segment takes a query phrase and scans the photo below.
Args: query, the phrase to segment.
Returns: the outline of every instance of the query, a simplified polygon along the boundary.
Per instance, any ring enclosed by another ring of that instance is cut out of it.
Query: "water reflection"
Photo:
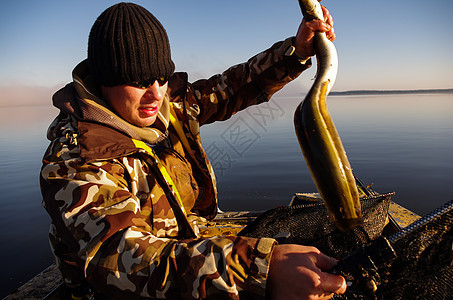
[[[329,97],[328,106],[341,137],[355,173],[366,183],[373,183],[376,190],[383,192],[396,191],[395,200],[420,214],[425,214],[453,197],[453,192],[449,187],[453,182],[453,157],[450,153],[453,149],[453,123],[451,116],[453,109],[453,94],[427,95],[397,95],[349,97]],[[294,98],[275,99],[285,112],[282,118],[269,119],[269,125],[265,130],[259,131],[260,137],[246,154],[239,157],[224,143],[225,152],[234,158],[232,166],[219,178],[219,188],[222,208],[227,210],[246,205],[248,209],[264,209],[286,204],[294,192],[315,191],[295,136],[292,122],[293,112],[300,99]],[[222,132],[234,121],[230,120],[223,123],[202,128],[205,135],[204,144],[208,145],[213,142],[219,145],[223,143]],[[249,117],[250,113],[247,111],[236,116],[252,124],[254,120]],[[255,202],[247,202],[251,197]]]
[[[0,274],[0,291],[2,298],[21,283],[25,282],[49,265],[52,261],[47,239],[48,235],[49,219],[41,205],[41,198],[39,188],[39,172],[42,156],[48,144],[45,137],[47,127],[57,113],[53,108],[46,106],[30,106],[26,107],[1,107],[0,112],[0,164],[0,190],[2,209],[0,213],[0,225],[1,229],[0,238],[4,242],[0,251],[1,263],[4,271]]]

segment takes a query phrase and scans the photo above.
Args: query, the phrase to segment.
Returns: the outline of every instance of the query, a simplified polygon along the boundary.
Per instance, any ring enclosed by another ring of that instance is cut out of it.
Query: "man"
[[[280,42],[246,62],[208,79],[189,83],[185,73],[175,73],[166,32],[157,19],[143,7],[130,3],[120,3],[105,10],[94,23],[89,36],[88,55],[73,71],[74,81],[56,93],[52,100],[61,113],[49,127],[48,136],[51,143],[44,156],[41,177],[43,204],[51,217],[50,239],[53,253],[66,284],[73,288],[89,285],[110,298],[156,298],[191,299],[195,298],[236,299],[241,295],[287,299],[298,298],[327,299],[346,290],[343,277],[321,272],[333,268],[335,260],[320,253],[317,249],[298,245],[277,245],[273,239],[256,239],[232,236],[204,238],[198,234],[197,221],[201,218],[213,218],[217,211],[216,184],[212,168],[200,143],[199,125],[226,119],[239,110],[269,100],[272,95],[310,66],[310,58],[314,53],[312,42],[314,30],[326,32],[330,40],[335,39],[331,17],[325,8],[326,21],[302,22],[296,36]]]

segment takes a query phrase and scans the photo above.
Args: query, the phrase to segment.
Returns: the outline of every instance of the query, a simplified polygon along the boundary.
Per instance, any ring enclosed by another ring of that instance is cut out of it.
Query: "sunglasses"
[[[134,82],[128,84],[129,86],[138,87],[136,88],[146,89],[150,86],[154,84],[154,83],[156,80],[159,84],[161,86],[165,85],[168,81],[169,78],[167,77],[161,77],[154,79],[150,79],[142,81]]]

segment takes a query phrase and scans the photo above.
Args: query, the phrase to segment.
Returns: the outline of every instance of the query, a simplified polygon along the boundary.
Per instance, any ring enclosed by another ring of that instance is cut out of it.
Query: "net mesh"
[[[352,285],[344,295],[336,295],[334,299],[453,299],[453,255],[452,251],[453,231],[452,227],[453,219],[453,200],[444,205],[447,209],[430,221],[402,235],[391,243],[396,255],[396,259],[378,268],[380,283],[375,293],[370,293],[364,286]],[[312,203],[273,209],[264,213],[247,226],[239,235],[254,237],[274,237],[281,243],[294,243],[315,246],[326,254],[340,259],[371,242],[381,235],[384,230],[391,194],[386,194],[365,198],[361,200],[364,223],[362,228],[345,233],[340,232],[328,218],[326,209],[322,203]],[[354,277],[347,280],[354,281]]]
[[[380,236],[385,226],[391,197],[394,193],[386,194],[361,198],[361,202],[363,221],[363,226],[346,233],[339,231],[329,217],[326,208],[322,201],[313,202],[309,200],[299,199],[299,205],[280,207],[267,211],[258,217],[242,230],[238,235],[250,237],[266,237],[275,238],[279,243],[288,244],[298,244],[316,247],[328,255],[337,258],[341,258],[357,248]]]
[[[413,231],[404,235],[398,240],[392,243],[392,245],[397,255],[396,260],[391,264],[380,270],[382,283],[379,287],[376,293],[376,298],[381,299],[453,299],[453,267],[452,263],[453,221],[453,200],[445,204],[446,210],[436,218]]]

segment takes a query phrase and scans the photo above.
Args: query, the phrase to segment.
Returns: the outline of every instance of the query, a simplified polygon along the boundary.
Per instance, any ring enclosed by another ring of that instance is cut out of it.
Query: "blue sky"
[[[321,3],[326,6],[334,17],[337,38],[335,42],[339,57],[339,72],[334,90],[373,89],[412,89],[453,88],[453,17],[453,0],[403,0],[395,1],[385,0],[375,1],[353,0],[325,0]],[[149,10],[162,22],[168,33],[177,70],[189,72],[191,81],[210,76],[245,60],[278,41],[295,34],[302,17],[296,0],[284,0],[274,1],[262,0],[220,1],[216,0],[202,1],[161,1],[145,0],[136,2]],[[118,1],[94,0],[63,1],[59,0],[18,0],[3,2],[0,12],[0,91],[12,87],[29,87],[54,88],[71,80],[71,71],[75,65],[86,57],[87,39],[92,23],[103,10]],[[306,90],[311,84],[315,69],[311,69],[287,89],[294,92]]]

